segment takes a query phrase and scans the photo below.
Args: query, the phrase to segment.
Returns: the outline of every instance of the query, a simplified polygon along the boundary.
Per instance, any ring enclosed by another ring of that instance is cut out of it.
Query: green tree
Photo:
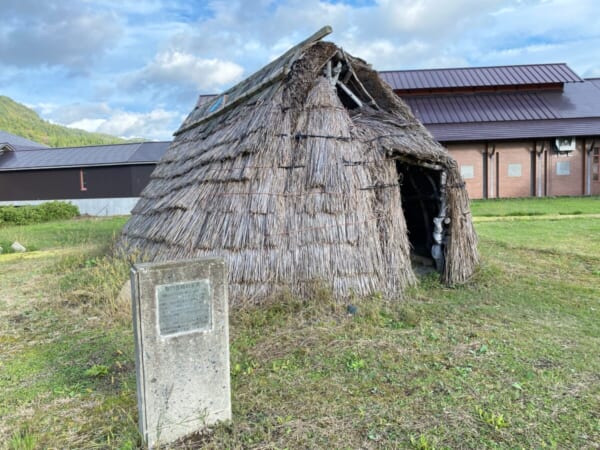
[[[0,96],[0,130],[1,130],[53,147],[66,147],[109,144],[141,141],[142,139],[127,140],[106,134],[98,133],[92,133],[76,129],[53,124],[40,118],[36,112],[29,108],[5,96]]]

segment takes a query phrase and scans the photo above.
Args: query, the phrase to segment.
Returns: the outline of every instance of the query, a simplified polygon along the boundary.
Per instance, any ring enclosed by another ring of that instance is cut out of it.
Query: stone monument
[[[136,358],[137,392],[140,432],[149,448],[167,444],[219,421],[231,419],[230,379],[228,322],[227,271],[223,260],[219,258],[204,258],[173,262],[135,264],[131,271],[132,303]]]

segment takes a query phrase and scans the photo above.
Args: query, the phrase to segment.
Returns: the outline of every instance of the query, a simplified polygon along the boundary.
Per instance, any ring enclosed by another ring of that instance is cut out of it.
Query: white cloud
[[[118,42],[122,34],[121,22],[116,14],[110,11],[97,11],[84,2],[73,2],[69,3],[51,0],[40,2],[28,0],[4,0],[3,5],[3,25],[0,31],[0,61],[5,64],[21,67],[63,66],[78,72],[85,71]]]
[[[243,67],[235,63],[215,58],[203,59],[180,50],[169,50],[158,53],[154,60],[141,70],[133,75],[133,81],[148,84],[188,84],[201,91],[210,91],[229,84],[240,79],[244,71]]]
[[[257,69],[321,27],[326,24],[332,25],[334,32],[330,39],[341,45],[348,51],[373,63],[376,68],[396,68],[420,65],[424,60],[428,67],[434,61],[465,60],[461,55],[451,55],[460,45],[461,36],[470,29],[491,24],[494,19],[490,16],[504,4],[498,0],[454,0],[448,3],[432,0],[381,0],[374,4],[358,7],[348,3],[334,3],[317,0],[292,0],[254,4],[251,9],[243,2],[233,0],[228,2],[214,2],[212,15],[177,31],[169,41],[169,46],[184,52],[233,61],[252,71]],[[251,41],[251,50],[246,49]]]
[[[593,0],[377,0],[373,2],[310,0],[260,0],[249,4],[240,0],[214,0],[203,2],[179,0],[141,0],[135,3],[116,0],[87,0],[83,2],[66,2],[59,0],[2,0],[3,26],[0,30],[0,59],[3,93],[30,104],[52,121],[120,135],[168,139],[189,111],[200,93],[214,93],[227,88],[326,24],[331,24],[335,32],[328,38],[379,70],[547,62],[566,62],[582,76],[600,75],[600,39],[591,19],[600,16],[600,2]]]
[[[61,105],[54,103],[40,103],[30,106],[42,116],[55,123],[68,124],[82,120],[93,120],[100,119],[109,115],[113,112],[111,108],[105,101],[100,103],[78,103]],[[88,128],[81,128],[86,130]]]
[[[177,129],[182,118],[178,112],[161,109],[156,109],[146,113],[139,113],[120,111],[115,111],[108,117],[101,119],[88,119],[84,118],[75,122],[68,124],[69,127],[82,129],[87,131],[104,133],[126,138],[135,138],[142,137],[153,140],[171,140],[173,132]]]
[[[269,4],[265,2],[254,6],[250,15],[248,6],[239,1],[217,2],[212,16],[199,21],[182,30],[170,43],[185,51],[199,51],[202,55],[218,56],[255,70],[325,24],[331,24],[335,32],[330,38],[355,55],[361,57],[381,69],[430,67],[450,64],[471,65],[494,64],[490,56],[508,49],[512,55],[518,55],[522,46],[524,54],[547,55],[550,61],[580,61],[579,55],[587,55],[589,60],[597,59],[598,50],[585,44],[561,57],[551,55],[564,52],[564,47],[545,48],[568,39],[592,39],[596,32],[594,28],[586,24],[587,18],[600,15],[600,3],[589,0],[566,1],[556,0],[542,2],[537,0],[455,0],[448,2],[433,0],[380,0],[373,4],[358,7],[342,2],[332,3],[315,0],[288,0]],[[244,51],[244,43],[253,41],[253,52]]]
[[[107,119],[89,119],[81,119],[71,123],[66,126],[70,127],[91,132],[97,132],[101,126],[107,122]]]
[[[120,109],[114,109],[103,103],[97,104],[87,103],[83,104],[58,105],[52,104],[35,105],[34,108],[42,114],[45,119],[58,124],[91,132],[98,132],[126,138],[144,138],[154,140],[171,140],[173,134],[183,121],[184,115],[179,111],[156,108],[146,112],[133,112]]]
[[[45,116],[52,113],[54,111],[59,107],[57,104],[50,102],[40,102],[42,103],[32,104],[26,104],[27,107],[34,110],[35,111],[41,116]]]

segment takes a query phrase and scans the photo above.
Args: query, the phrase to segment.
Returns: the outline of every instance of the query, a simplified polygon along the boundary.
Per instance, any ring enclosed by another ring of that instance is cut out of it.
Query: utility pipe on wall
[[[543,141],[541,148],[538,152],[536,148],[537,155],[538,173],[537,179],[538,183],[537,192],[537,197],[543,197],[543,176],[545,176],[545,169],[542,163],[542,156],[544,152],[545,146],[545,141]]]
[[[592,156],[593,150],[596,144],[596,140],[592,140],[588,149],[585,148],[585,140],[584,142],[584,146],[583,148],[586,160],[586,190],[585,195],[591,195],[591,189],[592,167]]]

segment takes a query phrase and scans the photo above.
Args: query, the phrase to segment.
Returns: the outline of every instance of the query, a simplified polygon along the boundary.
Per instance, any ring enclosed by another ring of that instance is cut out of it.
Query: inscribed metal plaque
[[[521,177],[522,173],[522,168],[521,164],[509,164],[508,167],[508,176],[511,177]]]
[[[557,161],[556,166],[556,174],[560,176],[566,175],[570,175],[570,161]]]
[[[158,306],[158,320],[160,335],[166,336],[197,331],[207,331],[212,329],[212,317],[210,281],[207,279],[169,284],[156,286],[156,295]]]

